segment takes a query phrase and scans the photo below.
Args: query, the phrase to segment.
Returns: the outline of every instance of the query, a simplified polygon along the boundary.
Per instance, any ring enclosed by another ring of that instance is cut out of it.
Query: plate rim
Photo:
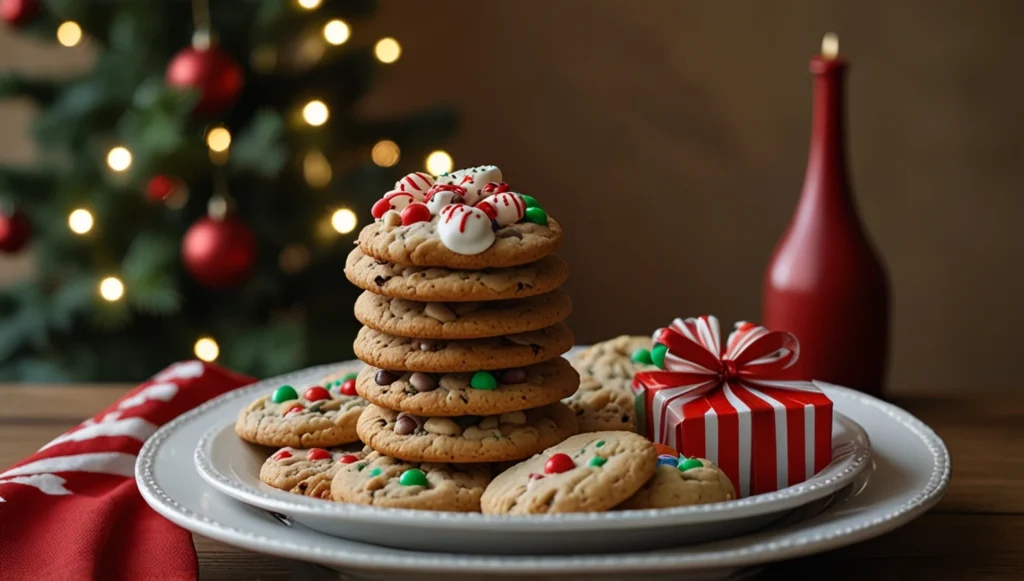
[[[496,515],[381,507],[337,502],[297,495],[280,490],[256,488],[234,478],[219,468],[213,459],[210,449],[216,437],[234,426],[226,423],[213,426],[206,430],[195,447],[193,458],[195,469],[205,481],[220,492],[248,505],[290,516],[297,515],[321,518],[327,516],[358,522],[392,526],[412,526],[418,528],[445,526],[460,526],[467,530],[497,527],[518,532],[538,531],[551,532],[553,525],[559,531],[569,532],[594,528],[636,529],[698,524],[746,518],[794,509],[825,497],[853,482],[866,468],[871,458],[870,438],[861,426],[841,413],[834,412],[834,420],[851,432],[850,444],[854,449],[835,466],[826,468],[839,471],[824,478],[813,479],[773,492],[729,501],[673,508],[531,515]]]
[[[495,574],[536,573],[581,573],[605,571],[611,566],[627,568],[631,571],[656,571],[746,566],[816,553],[851,544],[883,534],[924,513],[941,499],[948,485],[951,473],[951,459],[945,443],[928,425],[899,407],[851,389],[823,382],[817,382],[837,395],[874,408],[906,427],[919,439],[932,456],[931,472],[927,482],[911,499],[883,514],[837,530],[791,531],[781,540],[759,541],[747,546],[717,549],[698,553],[633,553],[594,555],[492,556],[431,553],[391,549],[388,559],[382,560],[355,550],[333,547],[309,547],[284,538],[272,538],[217,521],[182,506],[157,484],[153,470],[157,453],[166,439],[183,425],[193,421],[218,402],[219,397],[209,401],[165,424],[144,443],[136,464],[136,479],[141,495],[154,510],[182,527],[221,541],[254,551],[290,559],[300,555],[311,561],[337,566],[379,571],[466,572],[470,568]],[[315,370],[321,372],[359,362],[343,362],[313,367],[280,377],[289,377]]]

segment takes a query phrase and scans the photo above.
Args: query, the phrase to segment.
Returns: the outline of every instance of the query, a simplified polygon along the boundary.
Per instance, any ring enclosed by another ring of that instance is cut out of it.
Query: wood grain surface
[[[756,579],[902,580],[906,579],[951,580],[1024,580],[1024,479],[1024,394],[972,398],[947,396],[900,398],[894,401],[933,427],[949,446],[954,462],[953,480],[944,499],[935,509],[907,526],[873,540],[817,556],[772,565],[756,575]],[[53,438],[105,407],[127,390],[127,386],[0,386],[0,396],[6,404],[0,409],[0,467],[8,465],[28,455]],[[278,580],[310,577],[310,569],[302,564],[247,552],[195,535],[202,579]]]

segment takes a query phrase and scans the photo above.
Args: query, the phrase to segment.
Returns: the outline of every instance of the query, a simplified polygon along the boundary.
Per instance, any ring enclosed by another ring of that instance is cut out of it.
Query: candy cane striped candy
[[[435,180],[431,175],[421,172],[415,172],[407,175],[395,183],[394,190],[403,191],[413,194],[415,201],[425,201],[427,193],[434,184]]]
[[[503,192],[488,197],[477,203],[476,207],[482,209],[495,220],[501,227],[516,223],[523,219],[526,207],[524,202],[518,193],[511,192]],[[488,210],[487,207],[493,208],[493,212]]]
[[[371,212],[375,219],[380,219],[387,211],[392,210],[400,212],[407,206],[415,200],[412,193],[401,191],[390,191],[372,207]]]

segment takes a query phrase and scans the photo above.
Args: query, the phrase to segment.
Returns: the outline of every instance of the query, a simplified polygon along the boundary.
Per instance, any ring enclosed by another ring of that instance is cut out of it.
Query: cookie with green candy
[[[639,490],[631,497],[620,505],[619,509],[637,509],[666,508],[726,501],[736,498],[735,488],[725,473],[712,462],[705,459],[667,456],[659,456],[654,476]]]
[[[260,470],[260,481],[272,487],[296,494],[327,499],[331,498],[331,482],[336,472],[340,467],[363,459],[369,450],[360,443],[355,445],[329,449],[319,448],[299,449],[290,447],[281,448],[267,459]]]
[[[644,437],[629,432],[608,431],[582,434],[574,436],[499,474],[488,486],[481,500],[481,510],[486,514],[526,514],[606,511],[634,495],[654,473],[657,458],[654,445]]]
[[[368,403],[355,392],[355,373],[350,371],[339,371],[324,377],[315,384],[300,388],[290,385],[281,385],[268,395],[264,395],[241,410],[236,422],[236,433],[244,440],[258,444],[275,447],[312,448],[328,448],[358,441],[356,430],[359,415]]]
[[[357,463],[340,466],[336,469],[330,490],[332,499],[341,502],[370,505],[381,507],[460,512],[479,512],[481,497],[492,476],[487,467],[469,464],[417,463],[404,461],[375,452],[371,452]]]
[[[604,387],[632,397],[632,382],[634,374],[641,371],[648,371],[656,368],[653,358],[652,342],[650,336],[640,336],[622,335],[609,340],[596,343],[578,353],[571,361],[584,377],[590,376]]]

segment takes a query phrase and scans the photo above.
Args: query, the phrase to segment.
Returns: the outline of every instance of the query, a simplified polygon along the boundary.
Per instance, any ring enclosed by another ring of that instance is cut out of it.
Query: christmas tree
[[[36,167],[0,167],[0,250],[9,253],[31,250],[38,265],[35,276],[0,291],[0,381],[140,380],[172,361],[198,356],[260,377],[350,357],[356,326],[351,308],[356,292],[343,275],[344,260],[372,204],[405,174],[422,169],[425,158],[436,174],[450,169],[451,158],[435,147],[454,129],[454,115],[441,107],[398,119],[368,119],[356,112],[374,77],[400,58],[398,40],[364,37],[359,26],[375,13],[371,0],[211,0],[144,2],[133,0],[0,0],[0,17],[11,27],[79,50],[85,42],[96,48],[96,62],[87,73],[59,81],[15,74],[0,75],[0,96],[31,99],[39,108],[32,132],[42,156]]]

